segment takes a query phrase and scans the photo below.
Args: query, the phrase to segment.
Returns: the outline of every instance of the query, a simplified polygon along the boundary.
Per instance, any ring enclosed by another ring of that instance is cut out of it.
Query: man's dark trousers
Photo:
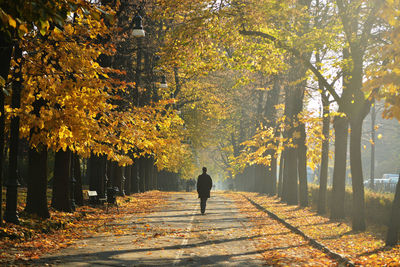
[[[201,213],[204,214],[205,212],[207,199],[208,199],[207,197],[203,197],[201,198],[200,199],[200,203]]]

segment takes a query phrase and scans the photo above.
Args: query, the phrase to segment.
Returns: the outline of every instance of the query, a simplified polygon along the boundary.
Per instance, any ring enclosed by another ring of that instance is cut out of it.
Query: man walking
[[[207,199],[210,197],[210,191],[212,187],[212,181],[211,177],[207,174],[207,169],[208,168],[204,167],[202,169],[203,173],[202,174],[198,176],[197,185],[197,190],[199,199],[200,197],[200,202],[201,214],[205,213]]]

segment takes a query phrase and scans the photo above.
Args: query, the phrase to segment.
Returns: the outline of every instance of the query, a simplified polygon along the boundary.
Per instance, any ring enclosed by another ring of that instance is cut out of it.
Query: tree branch
[[[377,16],[378,15],[376,15],[381,6],[383,2],[384,1],[377,1],[377,2],[373,7],[364,24],[364,28],[360,38],[360,44],[363,45],[364,45],[364,50],[367,46],[368,41],[367,43],[368,36],[370,36],[371,31],[374,24],[375,21],[376,23]]]
[[[294,48],[290,47],[279,40],[275,37],[269,34],[257,31],[248,31],[242,30],[238,32],[243,35],[250,36],[254,36],[263,37],[261,38],[267,39],[275,43],[277,46],[286,50],[292,54],[298,59],[301,60],[306,67],[311,70],[318,79],[339,105],[342,105],[342,100],[336,92],[333,87],[325,78],[308,59],[305,58],[299,51]]]

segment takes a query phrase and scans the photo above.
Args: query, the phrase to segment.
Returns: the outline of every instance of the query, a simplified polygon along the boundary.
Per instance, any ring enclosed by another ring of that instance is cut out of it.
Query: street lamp
[[[139,87],[141,75],[141,59],[142,61],[141,41],[139,38],[137,41],[136,63],[135,82],[135,88],[136,106],[139,107],[140,103],[140,98]],[[142,17],[137,13],[133,19],[134,27],[131,34],[135,37],[145,37],[145,32],[143,29],[142,21]],[[136,185],[136,192],[140,192],[140,186],[143,181],[144,177],[139,176],[139,172],[141,175],[141,169],[144,167],[137,162],[136,161],[135,166],[136,167],[132,166],[131,174],[136,178],[134,182]],[[113,200],[107,196],[108,202]],[[107,190],[108,194],[112,190]],[[128,179],[132,179],[132,176],[128,178]],[[136,12],[140,12],[141,8],[140,10]]]
[[[166,76],[164,75],[162,75],[161,78],[160,88],[168,88],[168,85],[166,81]]]
[[[134,27],[132,31],[133,36],[138,37],[145,37],[145,32],[143,28],[142,22],[142,18],[139,14],[135,14],[137,15],[133,18]]]

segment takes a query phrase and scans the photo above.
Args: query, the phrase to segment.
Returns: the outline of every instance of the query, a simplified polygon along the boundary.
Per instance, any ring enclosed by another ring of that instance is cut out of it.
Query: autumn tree
[[[41,0],[28,2],[22,1],[12,1],[14,2],[4,1],[1,4],[1,25],[2,57],[2,62],[6,62],[3,71],[1,81],[1,85],[3,88],[7,81],[7,77],[10,67],[9,63],[12,55],[11,52],[14,45],[18,48],[21,47],[20,41],[26,33],[32,30],[36,30],[41,32],[41,34],[45,34],[49,27],[50,22],[56,25],[62,25],[67,16],[69,11],[72,11],[79,6],[85,6],[87,3],[71,1],[66,1],[61,4],[55,1],[42,1]],[[15,151],[12,154],[10,166],[7,192],[8,192],[6,209],[8,214],[6,220],[12,222],[18,223],[18,218],[16,214],[17,190],[17,185],[16,181],[17,177],[15,167],[17,166],[16,162]],[[18,118],[13,116],[13,144],[11,150],[16,151],[18,144]],[[13,107],[19,107],[19,103],[17,103],[18,94],[18,89],[16,89]],[[0,126],[3,127],[4,116],[3,103],[0,103],[2,106],[2,121]],[[4,130],[2,127],[0,138],[4,141]],[[22,60],[14,57],[18,65]],[[17,83],[23,83],[20,79]],[[1,153],[1,162],[3,154]],[[21,66],[15,68],[23,68]],[[3,94],[0,98],[3,99]]]
[[[327,81],[327,78],[317,70],[298,48],[294,48],[285,36],[280,35],[278,31],[274,32],[269,28],[268,34],[262,31],[242,31],[243,34],[259,36],[276,43],[278,47],[283,48],[301,60],[315,75],[323,84],[324,88],[330,93],[339,106],[339,109],[345,113],[349,119],[352,127],[351,138],[351,163],[353,182],[353,194],[354,202],[353,217],[353,228],[356,230],[363,230],[365,226],[363,213],[364,209],[363,189],[362,180],[360,142],[361,128],[362,122],[369,109],[371,98],[367,97],[361,92],[363,72],[364,54],[368,48],[368,44],[371,39],[371,32],[377,23],[375,14],[380,8],[380,2],[370,2],[367,4],[361,1],[346,3],[342,1],[336,1],[339,13],[337,15],[340,22],[339,24],[345,36],[345,40],[349,47],[348,62],[351,62],[345,66],[349,74],[343,95],[348,97],[340,98],[331,83]],[[361,33],[354,29],[362,28]]]
[[[371,52],[374,64],[369,65],[367,69],[367,76],[369,80],[364,88],[367,93],[372,93],[379,89],[376,95],[377,99],[384,100],[385,105],[382,116],[389,119],[394,118],[400,121],[399,94],[399,76],[398,72],[399,64],[399,57],[397,56],[399,52],[399,39],[400,25],[397,16],[399,9],[399,1],[388,1],[381,4],[381,8],[376,14],[385,24],[385,32],[381,35],[384,42],[374,47]],[[386,240],[386,245],[392,246],[398,243],[398,239],[400,199],[400,183],[397,183],[395,195],[389,220],[389,225]]]

